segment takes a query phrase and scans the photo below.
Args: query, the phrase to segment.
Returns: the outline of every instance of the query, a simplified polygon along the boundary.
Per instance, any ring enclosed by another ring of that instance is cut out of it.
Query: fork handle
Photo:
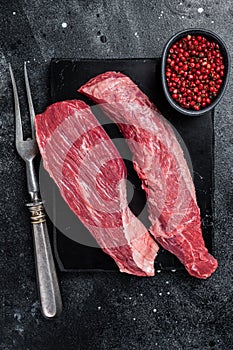
[[[37,203],[31,203],[27,205],[31,213],[31,218],[33,233],[34,247],[36,270],[38,286],[39,290],[42,313],[46,318],[51,318],[59,316],[62,310],[62,303],[60,291],[54,262],[50,243],[48,233],[44,208],[42,201]]]

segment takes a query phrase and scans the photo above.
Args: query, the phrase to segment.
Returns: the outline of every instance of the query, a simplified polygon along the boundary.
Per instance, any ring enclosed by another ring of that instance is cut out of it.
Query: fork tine
[[[27,96],[29,109],[30,118],[31,124],[32,137],[34,140],[35,136],[35,121],[34,123],[35,115],[34,107],[33,105],[31,93],[29,81],[27,71],[26,62],[24,62],[24,74],[26,89]]]
[[[23,134],[21,117],[19,101],[18,95],[17,88],[11,64],[9,64],[9,69],[12,83],[13,89],[14,100],[15,108],[15,118],[16,132],[15,130],[16,136],[16,142],[19,141],[23,141]]]

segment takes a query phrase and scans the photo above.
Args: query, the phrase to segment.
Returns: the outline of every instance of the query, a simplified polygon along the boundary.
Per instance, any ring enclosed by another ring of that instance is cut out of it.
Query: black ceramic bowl
[[[165,46],[163,51],[162,58],[161,75],[162,73],[162,83],[165,94],[167,99],[173,108],[183,114],[191,116],[197,116],[202,115],[208,112],[214,108],[218,104],[222,97],[226,88],[229,79],[230,71],[230,55],[228,49],[222,39],[216,34],[210,31],[207,31],[203,29],[186,29],[188,30],[181,31],[174,35],[170,39]],[[166,64],[166,60],[170,49],[173,44],[178,41],[182,38],[188,35],[188,34],[193,35],[200,35],[205,37],[209,40],[218,43],[219,47],[220,47],[220,51],[223,57],[223,63],[225,67],[224,75],[221,79],[223,80],[218,94],[211,104],[206,107],[201,109],[198,111],[184,108],[179,105],[172,97],[169,91],[165,74]]]

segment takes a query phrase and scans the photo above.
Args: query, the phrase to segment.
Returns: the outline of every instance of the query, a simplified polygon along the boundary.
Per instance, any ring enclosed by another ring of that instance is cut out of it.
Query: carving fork
[[[26,164],[27,184],[28,191],[32,202],[27,204],[29,210],[31,215],[31,219],[34,243],[35,260],[37,277],[42,313],[44,317],[51,318],[59,316],[62,310],[62,303],[60,291],[55,267],[49,239],[47,228],[45,210],[39,192],[39,187],[34,167],[33,161],[38,152],[37,142],[36,142],[34,121],[35,115],[31,94],[27,70],[25,61],[24,66],[24,74],[26,89],[29,110],[31,126],[32,137],[25,140],[23,140],[23,134],[21,116],[17,88],[12,69],[9,63],[9,67],[13,90],[15,110],[15,142],[17,151]]]

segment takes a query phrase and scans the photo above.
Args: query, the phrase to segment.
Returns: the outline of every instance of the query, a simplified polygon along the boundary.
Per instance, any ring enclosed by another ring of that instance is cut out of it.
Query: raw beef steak
[[[154,260],[158,250],[157,245],[144,226],[133,214],[128,207],[126,193],[126,169],[124,163],[112,142],[92,113],[89,107],[84,102],[76,100],[57,102],[48,107],[44,113],[37,115],[35,120],[37,140],[45,168],[58,186],[62,196],[71,209],[89,230],[103,250],[113,258],[121,271],[140,276],[149,276],[154,275]]]
[[[107,72],[92,79],[78,90],[100,104],[110,119],[117,123],[122,133],[126,139],[133,154],[134,167],[142,181],[143,187],[147,194],[149,217],[151,223],[150,232],[163,247],[176,255],[191,275],[200,278],[207,278],[217,268],[217,262],[208,252],[205,246],[201,230],[200,211],[197,204],[194,185],[180,145],[171,126],[161,115],[145,94],[132,82],[130,78],[121,73]]]

